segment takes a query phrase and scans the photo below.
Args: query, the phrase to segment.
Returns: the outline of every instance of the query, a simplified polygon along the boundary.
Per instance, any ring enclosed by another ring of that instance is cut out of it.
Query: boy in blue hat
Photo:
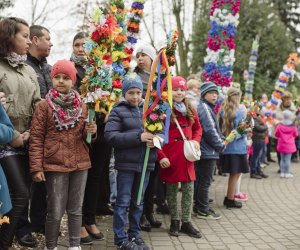
[[[143,87],[141,79],[136,73],[130,73],[123,78],[122,85],[122,99],[113,108],[107,122],[104,136],[108,143],[114,147],[115,159],[115,169],[118,170],[117,181],[117,196],[115,205],[113,222],[114,238],[115,243],[120,249],[129,250],[148,250],[149,248],[140,236],[141,229],[139,224],[143,211],[143,198],[145,190],[148,184],[150,171],[154,170],[156,155],[156,151],[153,147],[153,139],[154,135],[145,131],[142,122],[143,107],[142,95]],[[150,151],[147,171],[146,171],[142,196],[142,201],[140,205],[137,205],[137,198],[144,158],[145,156],[146,146],[152,147]],[[129,207],[129,230],[125,232],[127,219],[127,207]]]
[[[219,159],[219,153],[225,149],[224,138],[219,127],[216,115],[214,111],[216,101],[217,101],[219,92],[217,86],[212,82],[205,82],[200,86],[201,98],[198,107],[198,116],[203,129],[202,139],[200,143],[201,153],[202,151],[201,159],[195,163],[197,180],[196,178],[195,196],[195,202],[194,211],[197,215],[198,218],[205,219],[211,219],[215,220],[221,218],[221,215],[217,213],[209,207],[209,188],[210,188],[217,159]]]

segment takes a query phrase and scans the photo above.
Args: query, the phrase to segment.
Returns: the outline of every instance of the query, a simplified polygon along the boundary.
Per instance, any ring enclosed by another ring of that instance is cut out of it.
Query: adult
[[[14,232],[19,219],[28,203],[29,196],[28,181],[30,177],[29,172],[29,164],[27,144],[30,134],[30,125],[33,113],[37,105],[40,101],[40,90],[35,71],[29,65],[25,63],[29,47],[31,43],[29,33],[30,35],[29,27],[26,21],[22,19],[13,17],[0,20],[0,92],[4,92],[7,98],[6,110],[11,121],[16,131],[15,137],[22,141],[21,147],[18,147],[14,144],[8,144],[1,147],[0,152],[0,162],[6,176],[11,197],[12,205],[12,209],[7,215],[10,219],[10,224],[2,225],[0,229],[0,249],[9,249],[12,244]]]
[[[18,242],[21,246],[34,247],[36,244],[32,236],[31,232],[39,232],[44,234],[45,230],[45,224],[47,211],[46,190],[45,182],[32,182],[30,193],[30,212],[29,208],[25,210],[18,223],[15,234],[17,238]],[[52,44],[49,30],[43,26],[37,25],[32,25],[30,28],[30,37],[31,43],[28,50],[26,63],[32,67],[36,73],[40,89],[40,94],[43,99],[45,96],[52,87],[52,83],[50,78],[51,66],[47,62],[47,58],[49,55],[51,50]],[[28,210],[29,211],[30,223],[28,219]]]
[[[88,36],[89,35],[85,32],[79,32],[74,36],[72,45],[73,51],[70,60],[74,62],[77,71],[76,78],[76,82],[74,86],[75,89],[79,92],[80,92],[81,82],[84,77],[85,73],[85,69],[82,66],[86,64],[86,60],[84,46],[84,41]]]

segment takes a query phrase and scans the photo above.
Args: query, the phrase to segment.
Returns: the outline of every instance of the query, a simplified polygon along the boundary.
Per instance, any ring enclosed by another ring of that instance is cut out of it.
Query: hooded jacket
[[[295,138],[298,136],[298,131],[296,126],[292,125],[288,126],[281,123],[279,124],[278,124],[275,131],[275,135],[278,139],[277,146],[277,148],[276,148],[279,153],[290,154],[294,153],[296,150]]]

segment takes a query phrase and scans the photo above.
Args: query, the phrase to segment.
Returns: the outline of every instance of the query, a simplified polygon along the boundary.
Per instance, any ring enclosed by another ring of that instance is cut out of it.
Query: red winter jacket
[[[158,150],[158,161],[164,158],[168,158],[171,164],[169,168],[160,168],[160,177],[162,182],[171,183],[186,182],[191,181],[195,181],[196,177],[195,176],[194,163],[187,160],[184,155],[183,148],[184,143],[181,135],[175,123],[171,122],[169,130],[169,143],[163,146],[162,150]],[[202,129],[196,110],[194,113],[194,123],[192,123],[185,117],[179,112],[175,111],[176,116],[185,136],[190,140],[194,140],[200,143],[202,135]]]

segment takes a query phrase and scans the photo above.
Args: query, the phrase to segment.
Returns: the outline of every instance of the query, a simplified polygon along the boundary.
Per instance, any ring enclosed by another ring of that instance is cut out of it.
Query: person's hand
[[[200,148],[200,146],[198,142],[194,140],[193,141],[194,145],[196,150],[198,151]]]
[[[91,123],[87,123],[85,127],[86,132],[88,133],[95,134],[97,131],[97,124],[96,126],[95,122]]]
[[[41,182],[46,180],[45,177],[44,172],[42,171],[37,171],[39,172],[35,172],[32,177],[33,181],[36,182]]]
[[[141,141],[144,142],[149,143],[150,146],[151,142],[153,145],[153,139],[154,135],[148,132],[143,132],[141,135]]]
[[[30,136],[30,132],[29,131],[26,131],[20,135],[24,136],[23,137],[23,141],[25,145],[28,141]]]
[[[5,108],[6,104],[6,100],[5,93],[4,92],[0,92],[0,101],[3,107]]]
[[[159,163],[161,164],[159,165],[163,168],[167,168],[170,167],[170,162],[168,158],[165,158],[161,159]]]
[[[147,147],[151,148],[155,147],[154,146],[153,140],[152,142],[147,142],[146,145]]]
[[[13,148],[23,147],[24,145],[24,143],[23,134],[20,134],[19,136],[10,142],[10,146],[15,147]]]

